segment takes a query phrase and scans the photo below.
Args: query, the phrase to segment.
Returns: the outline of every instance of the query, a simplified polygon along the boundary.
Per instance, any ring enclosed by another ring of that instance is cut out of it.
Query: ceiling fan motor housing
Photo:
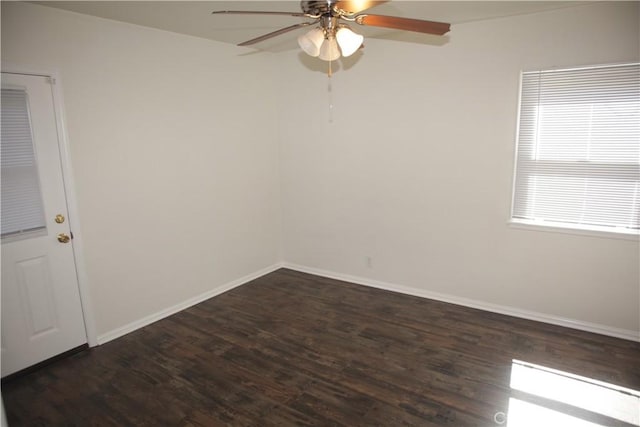
[[[335,0],[310,0],[304,1],[301,1],[301,8],[303,12],[311,15],[318,16],[324,15],[332,13],[333,7],[337,1]]]

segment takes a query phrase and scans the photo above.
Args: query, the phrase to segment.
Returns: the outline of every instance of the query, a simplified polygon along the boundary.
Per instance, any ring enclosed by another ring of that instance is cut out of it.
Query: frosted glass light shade
[[[336,38],[342,52],[342,56],[347,57],[351,55],[360,48],[363,42],[364,37],[354,32],[350,29],[346,27],[342,27],[337,30]]]
[[[324,40],[324,31],[320,28],[315,28],[310,31],[298,37],[298,41],[299,45],[304,52],[313,57],[317,57],[320,53],[320,49],[322,44]]]
[[[320,60],[331,61],[337,60],[341,56],[338,44],[334,36],[329,38],[324,40],[324,41],[320,48],[319,56]]]

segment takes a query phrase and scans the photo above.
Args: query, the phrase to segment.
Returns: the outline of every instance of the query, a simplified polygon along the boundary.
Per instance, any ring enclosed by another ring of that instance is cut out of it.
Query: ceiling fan
[[[363,46],[364,37],[352,31],[346,23],[354,23],[359,25],[380,27],[438,35],[442,35],[448,32],[451,24],[439,22],[399,17],[361,13],[367,9],[388,1],[350,0],[310,0],[300,2],[302,12],[246,11],[215,11],[211,14],[241,14],[282,15],[310,19],[311,21],[302,22],[272,32],[241,43],[238,46],[251,45],[303,27],[314,26],[310,31],[298,37],[298,42],[302,50],[309,55],[325,61],[334,61],[342,56],[347,58]]]

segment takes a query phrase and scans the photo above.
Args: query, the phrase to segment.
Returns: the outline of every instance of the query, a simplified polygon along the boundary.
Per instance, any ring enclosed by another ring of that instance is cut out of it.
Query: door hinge
[[[73,233],[71,230],[70,232],[70,237],[73,241],[74,237]]]
[[[56,79],[52,77],[46,77],[47,82],[52,85],[55,85],[56,83]]]

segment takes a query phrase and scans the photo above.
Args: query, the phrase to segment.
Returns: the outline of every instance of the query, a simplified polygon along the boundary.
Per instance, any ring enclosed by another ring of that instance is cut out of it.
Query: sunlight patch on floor
[[[539,397],[628,423],[635,426],[640,426],[640,391],[622,387],[585,377],[517,360],[513,360],[511,372],[511,388],[530,395]],[[600,425],[519,399],[511,398],[509,402],[508,427],[524,427],[546,425],[592,427]]]
[[[574,427],[607,427],[600,424],[594,423],[537,405],[510,397],[508,411],[508,427],[530,427],[551,426]]]

